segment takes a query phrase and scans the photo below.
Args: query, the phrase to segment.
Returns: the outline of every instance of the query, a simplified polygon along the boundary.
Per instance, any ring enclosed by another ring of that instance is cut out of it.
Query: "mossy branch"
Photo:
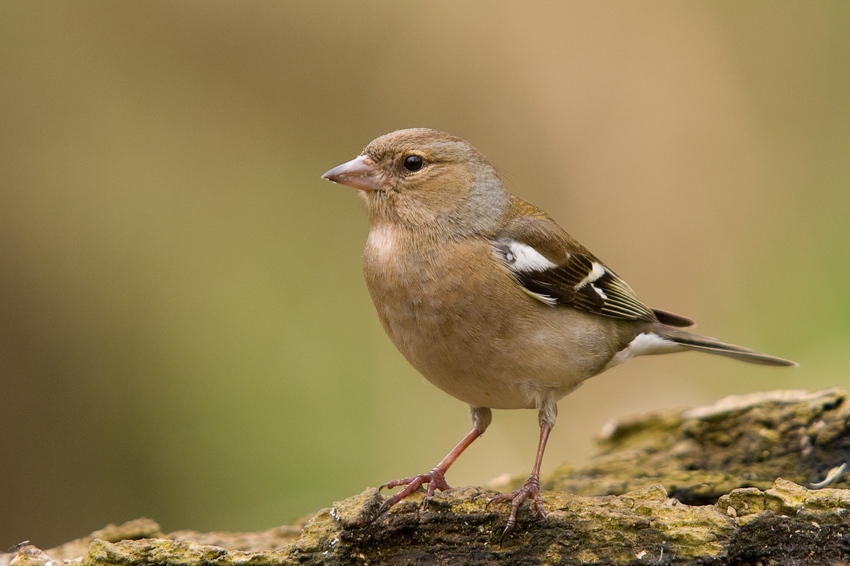
[[[600,441],[601,451],[586,467],[577,470],[564,466],[545,479],[543,499],[550,516],[544,522],[524,508],[517,530],[500,544],[506,509],[486,503],[497,491],[478,488],[461,488],[438,494],[422,509],[421,496],[399,503],[386,514],[377,515],[382,496],[374,488],[341,501],[297,524],[258,533],[161,533],[155,522],[141,520],[94,533],[89,537],[46,551],[27,545],[12,554],[0,555],[0,565],[48,565],[51,560],[80,559],[86,566],[160,564],[199,565],[290,564],[738,564],[830,564],[850,561],[850,489],[839,471],[850,450],[850,404],[844,391],[835,388],[822,391],[782,391],[727,398],[709,407],[652,413],[609,425]]]

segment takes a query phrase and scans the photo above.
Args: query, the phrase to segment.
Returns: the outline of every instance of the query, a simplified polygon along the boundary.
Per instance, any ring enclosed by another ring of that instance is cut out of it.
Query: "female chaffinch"
[[[681,330],[694,323],[687,318],[643,305],[630,286],[538,208],[508,193],[494,167],[467,142],[440,131],[419,128],[396,131],[373,140],[358,157],[325,173],[323,178],[359,189],[367,205],[371,226],[362,260],[367,286],[383,327],[399,351],[431,383],[469,405],[474,428],[428,473],[389,482],[380,487],[404,487],[382,503],[381,512],[426,485],[425,505],[436,489],[449,489],[443,474],[461,454],[491,423],[491,409],[535,408],[539,412],[540,437],[534,468],[522,488],[490,500],[512,502],[503,537],[515,528],[519,506],[530,497],[542,518],[546,516],[539,492],[539,473],[546,442],[557,415],[557,401],[577,388],[583,381],[635,356],[686,351],[701,351],[764,365],[793,366],[793,362]]]

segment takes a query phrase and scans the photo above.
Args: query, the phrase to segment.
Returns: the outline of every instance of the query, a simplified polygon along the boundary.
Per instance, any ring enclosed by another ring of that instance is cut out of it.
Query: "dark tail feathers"
[[[750,363],[774,366],[799,366],[796,362],[762,353],[736,345],[725,343],[709,337],[694,334],[659,323],[652,331],[658,335],[692,350],[721,355]]]

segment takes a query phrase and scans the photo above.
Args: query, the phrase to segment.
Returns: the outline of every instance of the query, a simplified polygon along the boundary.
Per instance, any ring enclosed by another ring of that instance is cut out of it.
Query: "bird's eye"
[[[415,155],[409,155],[403,160],[403,165],[405,169],[411,172],[415,172],[419,170],[423,167],[424,161],[421,156]]]

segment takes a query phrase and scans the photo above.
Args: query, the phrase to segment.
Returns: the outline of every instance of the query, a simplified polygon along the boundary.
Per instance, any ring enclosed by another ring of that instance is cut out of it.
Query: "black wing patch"
[[[692,326],[696,323],[693,320],[683,316],[658,309],[652,309],[658,320],[662,323],[670,326],[681,327],[687,327]]]
[[[592,256],[576,254],[570,255],[564,265],[556,265],[543,258],[532,266],[527,262],[518,261],[520,246],[525,253],[533,249],[526,245],[513,242],[498,243],[495,247],[497,252],[505,261],[521,285],[534,297],[552,306],[567,305],[589,312],[613,318],[654,322],[658,320],[654,312],[639,301],[634,292],[622,279]]]

